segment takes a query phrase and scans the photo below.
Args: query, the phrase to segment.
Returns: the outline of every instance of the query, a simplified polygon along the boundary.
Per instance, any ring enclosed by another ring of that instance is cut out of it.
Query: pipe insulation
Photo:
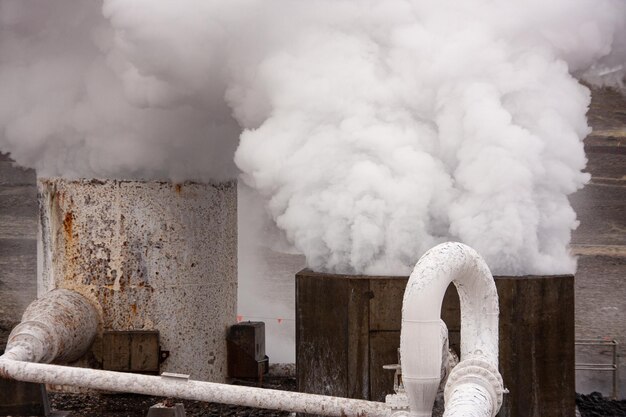
[[[154,376],[53,365],[40,364],[17,361],[8,358],[0,355],[0,377],[9,378],[30,382],[76,386],[100,390],[120,392],[129,392],[147,395],[173,397],[183,399],[239,405],[260,408],[291,411],[308,414],[316,414],[330,416],[365,417],[388,417],[391,413],[390,408],[384,403],[293,392],[229,385],[161,376]]]
[[[489,393],[482,384],[475,384],[467,383],[469,384],[454,388],[448,399],[446,399],[446,410],[450,410],[444,414],[450,417],[481,417],[485,415],[485,410],[491,410],[493,407],[492,399]]]
[[[22,316],[22,321],[10,333],[5,351],[5,357],[17,360],[42,363],[59,362],[71,362],[81,357],[91,345],[96,335],[99,320],[96,308],[84,297],[78,293],[67,289],[55,289],[47,293],[29,305]]]
[[[96,336],[98,321],[97,311],[88,300],[76,292],[64,289],[57,289],[49,292],[29,305],[24,314],[21,323],[11,332],[5,353],[0,358],[0,377],[28,382],[71,386],[116,392],[124,392],[239,405],[330,416],[371,417],[386,417],[391,414],[390,407],[383,403],[318,395],[237,386],[161,376],[152,376],[47,364],[53,361],[74,361],[87,351]]]
[[[401,351],[404,384],[409,401],[410,415],[414,417],[430,417],[440,381],[442,360],[442,343],[440,317],[443,298],[448,285],[453,282],[459,294],[461,309],[461,362],[451,371],[445,388],[446,410],[444,416],[475,416],[494,417],[502,404],[503,384],[498,369],[498,318],[499,312],[497,292],[493,278],[485,262],[476,251],[461,243],[447,242],[432,248],[418,261],[409,279],[404,296],[402,314]]]
[[[408,397],[410,417],[430,416],[438,387],[447,369],[446,329],[439,317],[444,294],[450,282],[455,283],[461,303],[461,361],[449,374],[444,393],[446,404],[445,417],[494,417],[502,403],[503,384],[498,369],[498,297],[491,273],[482,258],[472,249],[459,243],[445,243],[432,249],[421,258],[410,277],[404,296],[402,316],[401,353],[404,386]],[[406,410],[392,410],[390,405],[369,401],[197,381],[170,375],[152,376],[47,364],[53,361],[74,361],[87,351],[97,332],[98,314],[93,305],[81,295],[73,291],[57,288],[29,305],[23,316],[23,320],[10,334],[5,354],[0,357],[0,377],[35,383],[76,386],[90,389],[170,397],[331,416],[372,417],[407,416]]]

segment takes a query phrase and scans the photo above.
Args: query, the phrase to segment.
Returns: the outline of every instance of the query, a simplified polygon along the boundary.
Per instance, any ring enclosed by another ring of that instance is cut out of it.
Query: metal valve
[[[394,386],[393,386],[395,393],[397,393],[401,390],[404,391],[404,388],[402,384],[402,376],[401,365],[399,364],[390,364],[388,365],[383,365],[383,369],[388,370],[395,370],[394,379]]]
[[[385,403],[393,410],[400,411],[409,411],[408,399],[404,387],[402,379],[402,371],[401,364],[400,349],[398,349],[398,364],[383,365],[383,369],[395,371],[394,378],[394,387],[395,394],[386,395]]]

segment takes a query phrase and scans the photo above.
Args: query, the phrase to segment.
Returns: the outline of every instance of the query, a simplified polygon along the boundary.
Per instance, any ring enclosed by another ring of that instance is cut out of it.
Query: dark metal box
[[[254,322],[248,321],[231,326],[228,331],[227,338],[228,366],[228,376],[234,378],[258,378],[267,371],[267,357],[265,354],[265,324],[262,322]]]
[[[102,367],[106,370],[155,374],[159,373],[162,355],[168,353],[160,351],[158,331],[105,331],[103,335],[103,360]]]

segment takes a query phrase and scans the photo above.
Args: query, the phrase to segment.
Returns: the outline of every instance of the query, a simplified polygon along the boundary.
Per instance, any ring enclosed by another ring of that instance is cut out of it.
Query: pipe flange
[[[7,350],[11,347],[21,342],[30,346],[30,351],[32,356],[29,361],[49,363],[55,358],[58,353],[59,339],[55,332],[44,322],[30,320],[22,322],[15,327],[10,334],[7,343]]]
[[[493,403],[497,405],[492,412],[492,417],[494,417],[501,408],[503,400],[504,387],[502,378],[497,368],[488,361],[483,358],[477,357],[473,357],[462,361],[453,369],[448,378],[444,391],[444,399],[447,404],[450,396],[456,387],[464,383],[473,383],[478,384],[485,388],[489,393]]]
[[[390,394],[386,396],[385,402],[388,407],[393,411],[404,410],[409,410],[409,404],[408,397],[405,392],[400,392],[396,394]]]

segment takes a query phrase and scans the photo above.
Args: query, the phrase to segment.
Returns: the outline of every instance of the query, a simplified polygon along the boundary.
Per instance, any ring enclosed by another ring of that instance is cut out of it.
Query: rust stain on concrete
[[[39,285],[41,289],[64,288],[76,291],[98,304],[103,314],[99,339],[105,330],[159,330],[162,347],[173,353],[163,365],[163,370],[185,370],[196,378],[219,382],[225,379],[225,342],[223,335],[227,326],[235,323],[236,289],[236,183],[209,184],[98,180],[83,180],[39,179],[42,267]],[[215,364],[206,364],[204,359],[210,351],[217,352]],[[93,349],[96,360],[101,360],[101,355]]]
[[[72,212],[67,212],[65,215],[63,222],[63,227],[65,231],[66,240],[71,241],[73,237],[73,216]]]

